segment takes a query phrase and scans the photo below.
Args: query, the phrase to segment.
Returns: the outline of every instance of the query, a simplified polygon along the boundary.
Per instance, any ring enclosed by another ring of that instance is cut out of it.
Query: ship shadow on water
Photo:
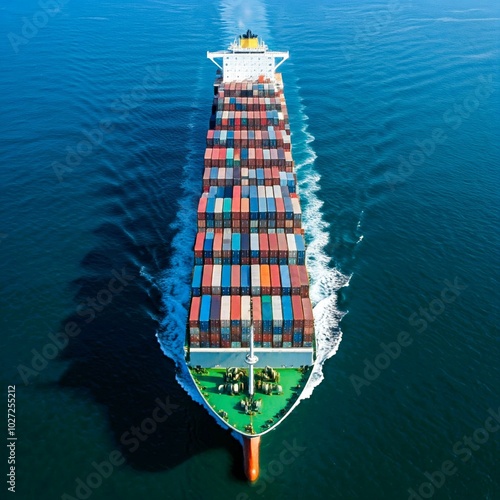
[[[113,269],[127,284],[121,292],[111,294],[112,300],[98,311],[93,319],[88,306],[62,320],[61,328],[72,320],[81,327],[81,333],[72,338],[59,357],[69,365],[59,380],[60,388],[75,390],[85,398],[90,397],[105,409],[108,425],[115,445],[108,451],[120,450],[129,466],[141,471],[162,471],[174,468],[195,455],[214,448],[223,448],[232,455],[234,478],[243,479],[243,463],[241,446],[229,433],[218,426],[202,407],[193,401],[175,379],[175,364],[162,351],[156,336],[159,326],[157,318],[162,318],[160,291],[140,273],[142,267],[157,275],[169,265],[169,240],[160,241],[155,223],[140,215],[122,227],[120,223],[105,221],[94,231],[100,244],[87,254],[81,262],[82,276],[71,285],[75,293],[75,307],[91,298],[96,298],[101,291],[110,289]],[[111,203],[109,210],[119,221],[122,203],[130,215],[121,187],[106,185],[96,196],[113,198],[112,191],[120,203]],[[167,228],[171,220],[157,221],[158,227]],[[100,298],[106,301],[110,296],[108,292],[102,292]],[[146,232],[156,237],[142,238]],[[89,457],[89,461],[98,460],[102,457]],[[136,243],[148,240],[148,245]],[[118,280],[112,286],[119,288]]]

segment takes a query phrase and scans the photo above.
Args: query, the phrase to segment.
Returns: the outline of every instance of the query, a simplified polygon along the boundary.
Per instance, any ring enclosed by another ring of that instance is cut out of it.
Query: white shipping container
[[[282,326],[283,322],[282,305],[281,300],[281,296],[272,296],[272,305],[273,321],[273,325],[276,326]]]
[[[259,234],[257,233],[251,233],[250,236],[250,250],[253,251],[259,251]]]
[[[250,327],[251,325],[251,308],[250,310],[251,304],[251,297],[244,294],[241,298],[241,313],[242,327]]]
[[[289,258],[296,259],[297,257],[297,250],[295,236],[296,235],[289,233],[286,234],[288,248],[289,256]]]
[[[291,198],[292,206],[293,208],[294,218],[299,219],[301,218],[302,211],[301,210],[300,204],[298,198]]]
[[[222,328],[226,328],[230,327],[231,316],[230,314],[231,300],[231,296],[227,295],[221,297],[221,326]]]
[[[213,265],[212,276],[212,294],[217,295],[221,293],[221,284],[222,266],[220,265]]]
[[[260,295],[260,265],[258,264],[252,264],[251,267],[251,282],[252,294],[255,295]]]

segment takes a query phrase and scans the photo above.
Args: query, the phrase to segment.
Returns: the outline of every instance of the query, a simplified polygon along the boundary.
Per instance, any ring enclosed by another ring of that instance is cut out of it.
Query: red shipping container
[[[293,295],[292,298],[293,323],[293,329],[296,331],[302,331],[304,328],[304,319],[302,301],[301,297],[298,295]]]
[[[307,270],[305,265],[300,265],[302,266],[297,266],[299,267],[299,271],[301,286],[301,296],[304,298],[309,296],[309,280]]]
[[[252,316],[255,328],[260,327],[258,328],[262,328],[262,308],[261,297],[259,296],[254,296],[251,298],[252,304]]]
[[[304,316],[304,327],[305,329],[314,327],[314,319],[312,306],[311,302],[309,298],[303,298],[302,301]]]
[[[214,234],[213,243],[213,248],[212,246],[213,254],[213,258],[222,258],[222,243],[223,239],[222,234],[221,232],[217,232]]]
[[[292,295],[300,295],[301,291],[301,286],[300,275],[299,270],[297,265],[290,265],[289,268],[290,273],[291,289]]]
[[[285,218],[285,212],[284,203],[282,198],[275,198],[276,206],[276,217],[278,221],[283,221],[283,225],[284,224]]]
[[[199,316],[201,300],[201,297],[193,297],[191,303],[191,305],[189,317],[189,327],[192,328],[199,328]]]
[[[280,184],[279,168],[275,166],[274,165],[271,169],[273,181],[276,181],[272,183],[278,185]]]
[[[277,234],[275,233],[269,233],[268,237],[269,243],[269,259],[278,258],[278,241]]]
[[[212,276],[213,266],[210,264],[206,264],[203,269],[202,280],[202,294],[205,295],[211,295],[212,280]]]
[[[239,220],[241,216],[240,212],[241,210],[241,198],[239,197],[234,197],[233,193],[232,205],[231,209],[232,213],[232,219]]]
[[[261,258],[268,259],[269,257],[269,245],[268,234],[264,233],[260,233],[259,236],[259,246]]]
[[[278,244],[278,257],[281,259],[287,259],[288,261],[288,246],[286,236],[287,235],[283,233],[279,233],[277,234]]]
[[[270,265],[271,287],[271,294],[274,295],[281,295],[281,286],[280,273],[280,269],[278,265]]]
[[[206,212],[207,202],[209,200],[205,197],[201,197],[199,201],[197,212],[198,214],[198,220],[205,220],[206,218]]]
[[[231,327],[240,328],[241,324],[241,295],[231,295]],[[238,330],[235,330],[236,334]]]
[[[199,232],[196,237],[194,249],[194,252],[195,258],[203,258],[203,249],[205,237],[205,233],[203,232]]]
[[[239,296],[241,293],[241,269],[240,265],[231,265],[231,294],[234,296]],[[233,305],[231,307],[231,311],[235,311]],[[240,298],[237,299],[240,300]]]
[[[256,147],[255,150],[255,163],[256,167],[262,167],[263,165],[263,152],[261,148],[260,147]]]
[[[213,146],[214,132],[214,130],[208,130],[207,135],[206,145],[209,147]]]

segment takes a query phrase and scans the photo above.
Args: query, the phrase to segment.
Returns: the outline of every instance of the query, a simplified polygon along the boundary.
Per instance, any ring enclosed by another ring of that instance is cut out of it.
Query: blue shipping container
[[[240,281],[242,295],[250,295],[250,266],[248,265],[242,265],[241,268],[241,283]]]
[[[208,331],[209,329],[210,312],[211,304],[211,295],[202,295],[201,299],[200,314],[200,329],[204,331]]]
[[[195,267],[194,265],[192,284],[192,292],[193,296],[200,296],[201,294],[201,284],[202,280],[203,266],[201,265],[196,265]]]
[[[229,265],[223,265],[222,268],[222,295],[230,295],[231,291],[231,266]]]

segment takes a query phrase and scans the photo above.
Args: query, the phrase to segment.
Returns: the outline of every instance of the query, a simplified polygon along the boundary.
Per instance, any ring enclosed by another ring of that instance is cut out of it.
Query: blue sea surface
[[[3,478],[15,466],[15,497],[23,500],[82,499],[385,499],[500,499],[499,239],[500,122],[500,5],[492,0],[377,0],[297,1],[258,0],[95,2],[18,0],[1,6],[0,159],[1,376],[4,408]],[[261,35],[271,49],[291,51],[282,67],[308,247],[307,258],[321,350],[316,386],[278,429],[262,438],[260,480],[252,486],[243,478],[241,445],[189,396],[180,366],[205,142],[213,96],[214,68],[205,51],[222,49],[247,28]],[[15,424],[7,419],[8,385],[15,385]],[[9,498],[9,483],[4,481],[1,498]]]

